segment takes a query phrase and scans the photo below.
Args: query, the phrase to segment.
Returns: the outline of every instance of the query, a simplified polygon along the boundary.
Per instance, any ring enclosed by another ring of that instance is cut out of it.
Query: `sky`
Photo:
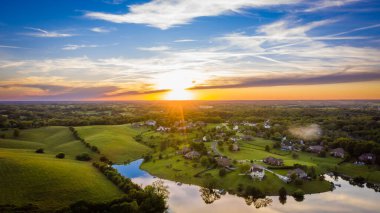
[[[23,100],[27,101],[90,100],[160,100],[192,99],[205,100],[332,100],[355,99],[380,99],[380,0],[211,0],[207,1],[189,0],[1,0],[0,5],[0,101]]]

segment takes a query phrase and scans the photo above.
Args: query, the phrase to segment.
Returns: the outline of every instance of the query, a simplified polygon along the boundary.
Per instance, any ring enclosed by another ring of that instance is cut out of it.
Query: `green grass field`
[[[57,126],[45,127],[32,129],[22,130],[21,129],[20,134],[17,138],[12,136],[13,131],[6,132],[6,139],[0,139],[0,148],[25,149],[34,149],[43,148],[47,154],[56,154],[60,152],[65,152],[66,158],[75,159],[76,155],[86,152],[90,154],[93,157],[97,157],[97,155],[87,148],[79,141],[74,138],[70,130],[66,127]]]
[[[103,125],[101,126],[91,126],[77,127],[75,128],[78,132],[81,137],[91,144],[97,146],[102,154],[106,156],[111,160],[117,163],[122,163],[140,158],[145,154],[151,152],[151,149],[148,147],[135,141],[133,137],[140,133],[139,129],[134,129],[130,127],[130,125]]]
[[[90,162],[82,162],[69,159],[57,159],[54,155],[48,154],[36,154],[33,150],[13,149],[6,149],[2,148],[0,151],[0,205],[9,204],[20,206],[31,203],[36,205],[43,210],[51,210],[65,207],[76,201],[85,200],[97,202],[102,202],[111,200],[120,197],[123,193],[102,174],[92,166]]]

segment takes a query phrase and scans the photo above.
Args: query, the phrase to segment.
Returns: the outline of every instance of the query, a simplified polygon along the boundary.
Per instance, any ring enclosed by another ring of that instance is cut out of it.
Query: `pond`
[[[289,196],[284,204],[281,203],[278,196],[271,196],[254,201],[226,193],[222,194],[211,191],[195,185],[181,184],[180,185],[173,181],[162,179],[169,188],[170,193],[168,201],[169,208],[169,212],[181,213],[194,212],[200,213],[203,212],[259,212],[293,212],[351,212],[360,213],[369,212],[380,212],[380,193],[366,187],[361,187],[352,185],[347,181],[339,177],[335,178],[326,175],[326,180],[333,182],[337,186],[333,191],[317,194],[305,195],[305,199],[301,202],[295,201],[293,197]],[[123,175],[132,179],[132,181],[143,186],[148,185],[159,179],[140,169],[143,159],[132,162],[127,165],[114,165],[114,167]]]

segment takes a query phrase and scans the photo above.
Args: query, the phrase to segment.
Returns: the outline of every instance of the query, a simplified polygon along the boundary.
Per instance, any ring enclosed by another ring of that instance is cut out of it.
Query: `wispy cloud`
[[[108,33],[114,30],[110,28],[100,27],[93,27],[95,28],[91,28],[90,31],[100,33]]]
[[[191,90],[208,89],[236,88],[257,87],[283,86],[298,85],[320,85],[325,84],[348,83],[357,82],[372,81],[376,81],[380,80],[380,71],[375,72],[340,72],[329,74],[315,75],[293,74],[280,74],[263,77],[257,77],[216,79],[213,80],[210,85],[200,85],[190,88]],[[236,82],[231,84],[230,82]]]
[[[61,49],[66,50],[76,50],[84,48],[95,48],[100,46],[98,45],[81,45],[70,44],[66,45]]]
[[[97,19],[117,23],[125,23],[144,24],[164,30],[176,26],[190,23],[190,22],[199,17],[212,16],[216,16],[224,14],[237,13],[242,13],[244,9],[291,4],[299,3],[302,0],[233,0],[235,1],[227,0],[197,1],[160,0],[154,0],[143,4],[137,4],[129,6],[129,12],[125,14],[115,14],[99,12],[89,12],[85,13],[85,17],[93,19]]]
[[[141,47],[137,48],[138,50],[147,51],[157,52],[162,51],[166,51],[170,49],[170,47],[166,46],[155,46],[153,47]]]
[[[32,30],[36,32],[32,33],[26,33],[26,35],[33,36],[33,37],[50,38],[70,37],[75,36],[74,34],[62,33],[61,33],[54,31],[49,31],[38,28],[27,27],[26,29]]]
[[[178,43],[189,42],[193,42],[197,40],[189,39],[179,39],[177,40],[172,41]]]
[[[22,47],[15,46],[1,45],[0,44],[0,48],[4,48],[13,49],[22,49]]]
[[[348,4],[354,3],[362,1],[363,0],[320,0],[311,4],[311,7],[305,10],[305,12],[312,12],[328,8],[336,7],[340,7],[344,6]]]

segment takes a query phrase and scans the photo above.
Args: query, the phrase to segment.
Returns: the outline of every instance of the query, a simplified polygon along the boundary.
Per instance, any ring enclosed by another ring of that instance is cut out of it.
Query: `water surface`
[[[300,212],[338,212],[367,213],[380,212],[380,193],[366,187],[353,186],[347,181],[339,177],[335,179],[326,175],[326,180],[342,185],[331,192],[309,195],[305,195],[305,199],[301,202],[295,201],[293,197],[288,196],[285,205],[280,202],[278,196],[270,196],[265,199],[260,199],[253,202],[237,196],[229,194],[221,195],[195,185],[184,184],[180,185],[173,181],[162,179],[169,188],[170,193],[168,201],[169,208],[169,212],[187,213],[218,212],[225,213],[237,212],[241,213],[248,212],[289,212],[293,213]],[[143,186],[148,185],[159,179],[154,177],[145,171],[139,168],[143,159],[132,162],[127,165],[115,165],[114,167],[123,175],[132,179],[132,181]]]

